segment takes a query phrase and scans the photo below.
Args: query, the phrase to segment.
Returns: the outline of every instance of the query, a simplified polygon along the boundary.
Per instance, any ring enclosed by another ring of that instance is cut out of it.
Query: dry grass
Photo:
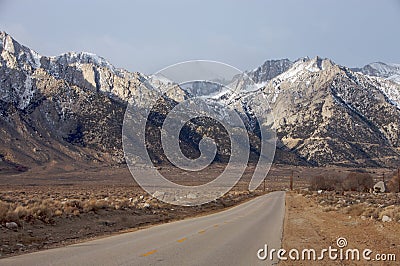
[[[61,188],[53,190],[51,194],[38,188],[4,191],[0,194],[0,224],[4,224],[7,222],[15,222],[21,226],[24,222],[33,222],[39,220],[47,224],[53,224],[56,217],[70,217],[79,216],[85,213],[97,213],[103,210],[150,209],[168,209],[172,206],[161,202],[147,194],[141,191],[134,192],[133,188],[127,187],[94,188],[91,190],[83,190],[78,187],[76,188]],[[248,191],[232,191],[223,197],[228,199],[239,198],[248,193]]]
[[[356,205],[351,205],[346,207],[343,212],[352,216],[361,216],[361,215],[364,211],[365,206],[362,204],[354,204]]]
[[[82,213],[96,212],[102,209],[119,209],[135,207],[134,205],[131,205],[129,199],[124,199],[122,200],[113,198],[112,200],[98,199],[93,198],[85,200],[76,199],[52,200],[47,199],[43,200],[32,200],[28,201],[28,204],[12,203],[8,203],[0,200],[0,222],[3,223],[12,221],[19,223],[23,220],[27,221],[40,220],[46,223],[52,223],[55,216],[77,216]]]
[[[137,208],[138,202],[146,202],[150,200],[150,197],[141,193],[132,193],[132,188],[126,187],[94,188],[91,190],[83,190],[78,187],[74,188],[59,187],[50,193],[42,188],[29,188],[4,191],[0,194],[0,223],[13,222],[20,224],[24,221],[29,222],[39,220],[49,224],[53,223],[55,217],[59,217],[78,216],[83,213],[95,212],[106,209],[116,209]]]
[[[381,209],[376,207],[366,207],[363,212],[361,216],[363,216],[367,218],[368,217],[374,219],[379,219]]]

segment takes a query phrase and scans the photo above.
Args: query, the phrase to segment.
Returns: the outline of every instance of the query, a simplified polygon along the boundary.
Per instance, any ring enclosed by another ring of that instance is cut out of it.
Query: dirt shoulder
[[[139,203],[135,205],[128,205],[116,208],[110,201],[109,205],[104,205],[85,211],[81,208],[77,208],[71,213],[63,213],[59,215],[46,217],[43,219],[19,219],[17,225],[19,226],[15,228],[8,228],[9,223],[0,223],[0,258],[52,248],[73,244],[99,237],[103,237],[144,228],[153,225],[214,213],[244,202],[253,198],[261,193],[231,193],[213,202],[200,206],[187,207],[185,206],[175,206],[158,202],[157,200],[139,196]],[[51,212],[50,208],[46,211]]]
[[[328,265],[398,265],[400,258],[400,223],[395,221],[385,223],[374,219],[367,219],[353,216],[337,211],[328,210],[318,205],[314,199],[294,192],[288,192],[286,198],[286,209],[283,239],[283,248],[288,251],[292,249],[315,249],[318,257],[321,250],[330,246],[337,248],[337,239],[341,237],[347,240],[348,245],[343,248],[344,252],[348,249],[360,249],[361,261],[343,260],[330,260],[326,252],[324,261],[297,261],[289,260],[280,262],[280,265],[321,265],[321,263]],[[373,251],[370,256],[373,260],[376,254],[383,254],[381,257],[388,254],[395,254],[397,262],[367,261],[362,259],[362,250],[369,249]]]

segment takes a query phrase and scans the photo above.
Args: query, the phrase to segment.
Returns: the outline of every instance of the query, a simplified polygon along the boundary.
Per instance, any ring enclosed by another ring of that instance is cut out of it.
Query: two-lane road
[[[285,192],[273,192],[224,211],[209,215],[160,225],[141,230],[60,248],[43,251],[4,259],[0,259],[0,265],[128,265],[272,265],[271,261],[260,261],[257,257],[257,251],[266,244],[271,248],[279,249],[281,245],[282,229],[284,216]]]

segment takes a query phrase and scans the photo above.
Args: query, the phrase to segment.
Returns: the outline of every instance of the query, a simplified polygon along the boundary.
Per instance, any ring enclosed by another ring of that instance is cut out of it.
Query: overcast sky
[[[184,0],[136,1],[62,1],[46,0],[40,1],[0,0],[0,29],[9,33],[18,41],[44,55],[56,55],[69,51],[85,51],[95,53],[105,58],[117,67],[125,68],[130,71],[139,71],[149,74],[173,63],[195,59],[210,59],[230,64],[242,70],[253,69],[268,59],[288,58],[293,60],[305,56],[313,57],[317,55],[330,58],[337,63],[351,67],[364,65],[370,62],[380,61],[400,64],[400,0],[359,0],[327,1],[323,0],[261,1],[248,0],[236,1],[201,0],[197,1]]]

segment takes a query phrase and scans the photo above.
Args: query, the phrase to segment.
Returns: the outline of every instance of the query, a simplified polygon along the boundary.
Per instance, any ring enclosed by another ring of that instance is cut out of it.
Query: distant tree
[[[333,173],[312,177],[310,181],[310,190],[324,190],[333,191],[331,190],[340,191],[351,191],[368,192],[372,188],[374,184],[373,177],[369,174],[365,172],[359,171],[353,171],[346,175],[343,173]]]
[[[344,179],[342,184],[343,190],[348,191],[368,192],[374,186],[374,182],[373,178],[370,174],[361,172],[350,172],[345,179]]]
[[[342,177],[338,174],[328,174],[323,176],[321,175],[312,177],[310,181],[310,189],[313,190],[326,190],[330,191],[337,190],[341,190]]]
[[[399,189],[399,179],[397,175],[397,170],[390,175],[391,177],[391,178],[388,183],[387,186],[389,192],[400,192]]]

